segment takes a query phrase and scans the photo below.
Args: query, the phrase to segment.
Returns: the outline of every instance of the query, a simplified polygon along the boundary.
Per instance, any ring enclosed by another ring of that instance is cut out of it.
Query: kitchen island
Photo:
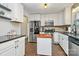
[[[50,55],[51,57],[52,53],[52,41],[53,43],[52,38],[53,36],[50,34],[38,34],[37,37],[37,54],[40,55]]]

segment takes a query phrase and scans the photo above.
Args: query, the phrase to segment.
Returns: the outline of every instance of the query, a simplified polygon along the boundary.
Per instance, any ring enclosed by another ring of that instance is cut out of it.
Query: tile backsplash
[[[12,22],[9,20],[4,19],[0,18],[0,36],[5,35],[12,30],[15,30],[17,34],[21,34],[21,24],[20,23],[16,23]]]

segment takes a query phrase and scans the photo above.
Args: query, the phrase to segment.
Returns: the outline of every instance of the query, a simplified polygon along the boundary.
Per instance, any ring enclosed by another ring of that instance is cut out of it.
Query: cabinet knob
[[[20,47],[18,46],[18,45],[14,47],[16,48]]]

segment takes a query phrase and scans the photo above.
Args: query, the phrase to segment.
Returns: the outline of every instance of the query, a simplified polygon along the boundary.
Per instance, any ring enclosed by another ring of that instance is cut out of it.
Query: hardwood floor
[[[37,43],[27,43],[26,46],[26,53],[25,51],[26,55],[27,56],[40,56],[38,55],[37,54]],[[66,55],[60,46],[56,44],[55,45],[54,43],[52,48],[53,48],[52,52],[53,50],[52,55],[53,56],[66,56]]]
[[[55,56],[66,56],[65,52],[63,50],[59,45],[55,44],[54,43],[52,50],[53,48],[52,52],[53,50],[52,55]]]

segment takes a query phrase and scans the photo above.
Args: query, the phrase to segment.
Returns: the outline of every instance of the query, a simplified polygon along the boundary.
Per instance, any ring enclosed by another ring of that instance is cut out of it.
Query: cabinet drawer
[[[0,51],[6,49],[6,48],[12,46],[10,45],[14,46],[14,41],[13,40],[11,41],[5,42],[1,44],[0,45]]]

